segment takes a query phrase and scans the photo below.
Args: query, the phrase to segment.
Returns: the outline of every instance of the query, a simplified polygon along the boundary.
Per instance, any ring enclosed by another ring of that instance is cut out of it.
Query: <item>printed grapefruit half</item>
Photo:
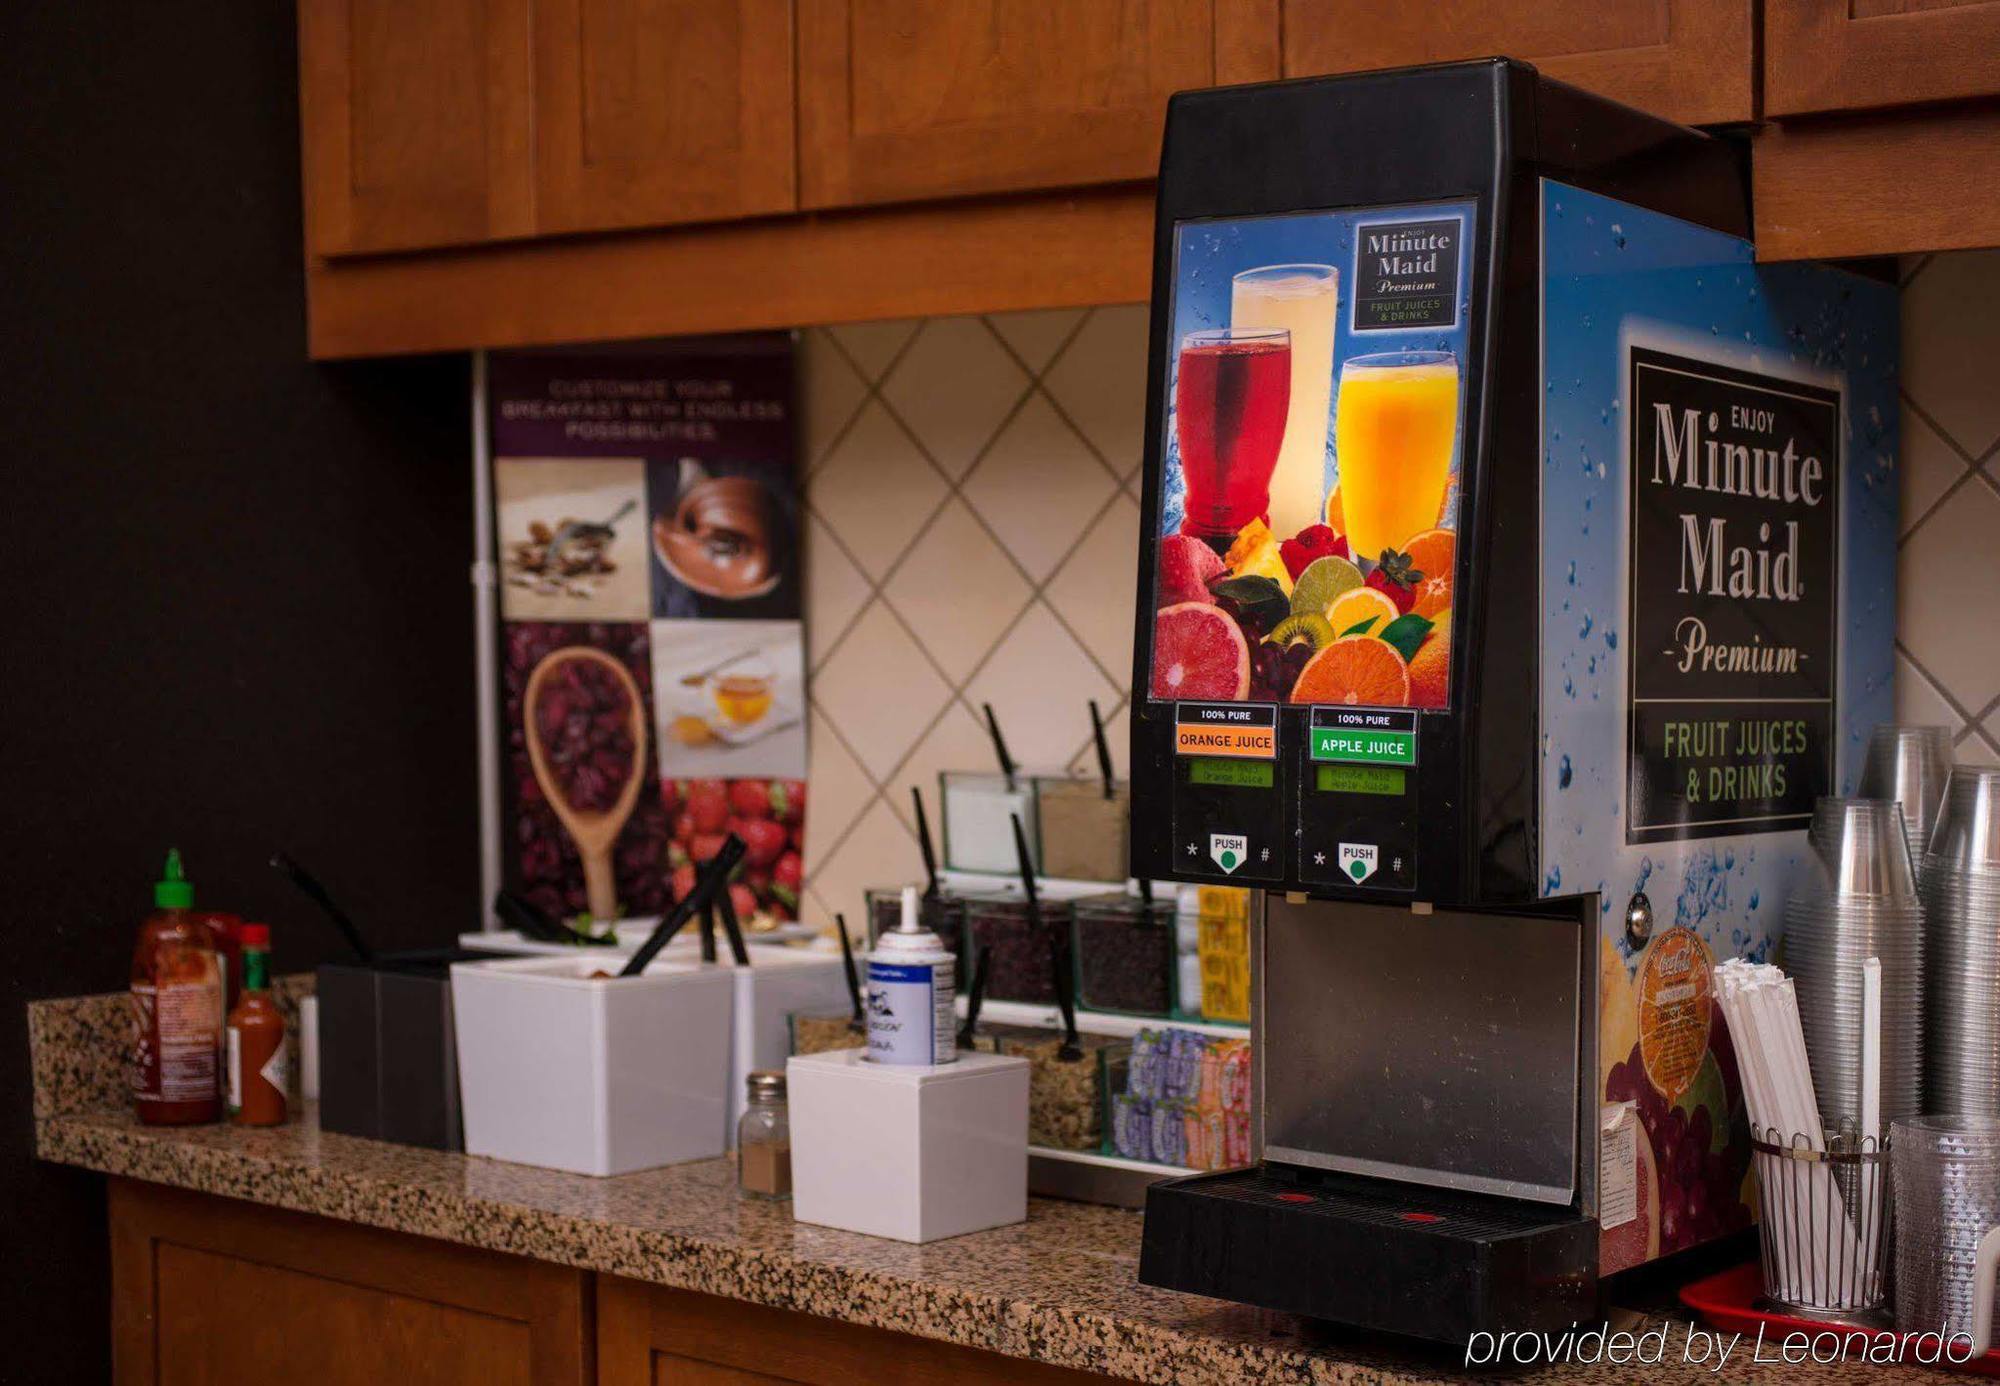
[[[1165,607],[1156,613],[1153,653],[1151,695],[1162,700],[1240,700],[1248,694],[1251,674],[1250,652],[1245,637],[1235,622],[1215,605],[1195,600]]]

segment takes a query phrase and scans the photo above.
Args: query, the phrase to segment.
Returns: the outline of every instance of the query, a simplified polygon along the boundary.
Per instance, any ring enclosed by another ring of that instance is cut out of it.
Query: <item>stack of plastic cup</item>
[[[1951,735],[1943,726],[1881,724],[1874,729],[1868,745],[1859,790],[1860,798],[1896,800],[1902,808],[1912,862],[1921,865],[1940,810],[1952,766]]]
[[[1863,963],[1873,956],[1881,961],[1880,1118],[1884,1123],[1923,1112],[1924,922],[1899,806],[1889,801],[1824,797],[1817,802],[1810,835],[1814,856],[1808,876],[1785,905],[1784,964],[1794,982],[1811,1075],[1822,1118],[1828,1132],[1861,1123]]]
[[[2000,1223],[2000,1117],[1926,1116],[1894,1122],[1890,1149],[1895,1217],[1895,1313],[1897,1329],[1907,1332],[1972,1333],[1974,1323],[1973,1289],[1979,1244],[1987,1232]]]
[[[1921,876],[1927,922],[1926,1112],[2000,1117],[2000,770],[1960,766],[1952,772]]]

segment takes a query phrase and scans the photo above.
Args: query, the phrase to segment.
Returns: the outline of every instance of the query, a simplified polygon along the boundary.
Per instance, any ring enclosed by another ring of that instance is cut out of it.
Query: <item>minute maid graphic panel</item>
[[[1554,182],[1543,182],[1540,890],[1549,897],[1597,890],[1601,906],[1599,1067],[1604,1122],[1602,1272],[1609,1273],[1748,1224],[1748,1136],[1732,1048],[1709,992],[1707,964],[1736,955],[1769,960],[1781,933],[1784,899],[1804,864],[1805,828],[1818,795],[1853,791],[1868,730],[1891,717],[1897,430],[1897,301],[1892,287],[1815,264],[1757,266],[1751,243]],[[1654,919],[1647,939],[1628,937],[1626,912],[1643,894]]]

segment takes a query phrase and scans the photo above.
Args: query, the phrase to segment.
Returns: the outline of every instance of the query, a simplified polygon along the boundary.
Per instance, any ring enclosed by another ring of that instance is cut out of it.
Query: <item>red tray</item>
[[[1763,1329],[1766,1342],[1790,1332],[1864,1332],[1877,1339],[1894,1339],[1905,1336],[1892,1329],[1857,1329],[1852,1326],[1814,1320],[1756,1306],[1762,1294],[1761,1268],[1753,1261],[1689,1284],[1678,1293],[1681,1302],[1714,1328],[1736,1333],[1754,1334]],[[2000,1349],[1992,1350],[1983,1356],[1959,1365],[1943,1359],[1934,1365],[1950,1370],[1985,1376],[2000,1376]]]

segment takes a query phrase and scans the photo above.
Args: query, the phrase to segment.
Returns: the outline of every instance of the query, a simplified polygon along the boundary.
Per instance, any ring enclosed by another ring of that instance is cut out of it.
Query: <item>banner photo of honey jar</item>
[[[801,878],[807,757],[793,354],[789,333],[768,333],[492,355],[488,372],[502,644],[501,670],[509,821],[504,869],[509,884],[558,916],[617,917],[661,913],[731,822],[752,848],[738,878],[753,925],[795,919]]]

